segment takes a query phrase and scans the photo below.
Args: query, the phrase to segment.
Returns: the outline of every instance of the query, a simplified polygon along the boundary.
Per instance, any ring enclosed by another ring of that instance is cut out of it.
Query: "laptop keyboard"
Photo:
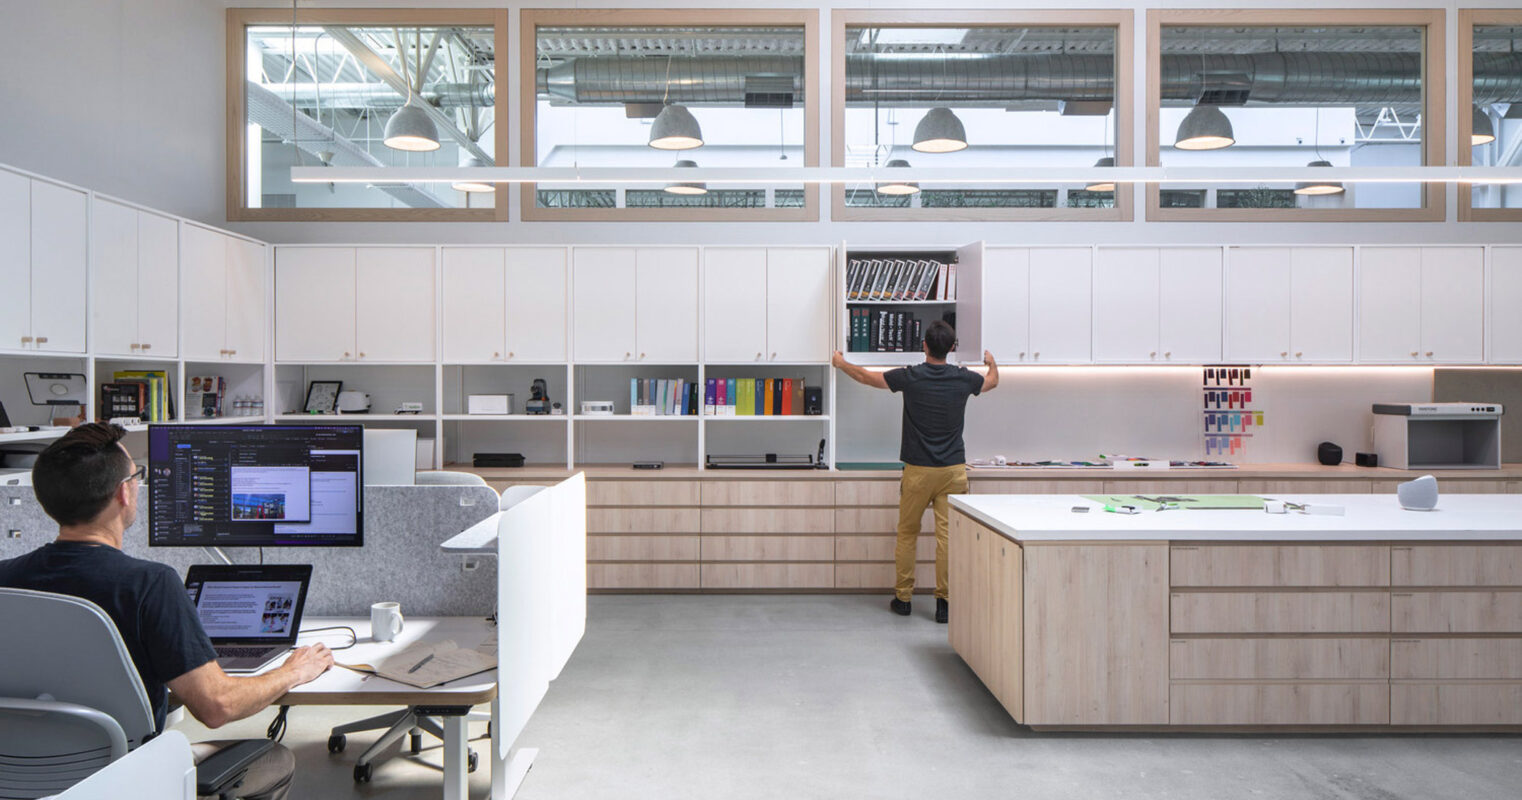
[[[217,648],[218,657],[229,658],[247,658],[263,656],[270,652],[273,648],[260,646],[226,646]]]

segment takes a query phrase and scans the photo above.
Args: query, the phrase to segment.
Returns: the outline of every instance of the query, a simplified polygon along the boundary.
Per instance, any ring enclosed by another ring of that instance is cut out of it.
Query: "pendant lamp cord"
[[[291,82],[292,131],[291,135],[296,165],[304,166],[301,149],[299,145],[299,130],[295,94],[296,89],[295,83],[297,63],[296,56],[296,43],[298,19],[298,12],[297,8],[299,0],[292,0],[292,10],[290,44]]]
[[[662,103],[663,107],[668,104],[669,99],[670,79],[670,74],[672,63],[672,54],[668,52],[668,57],[666,67]]]
[[[1319,118],[1320,108],[1318,105],[1315,110],[1315,120],[1313,142],[1313,146],[1317,161],[1324,160],[1319,150]]]

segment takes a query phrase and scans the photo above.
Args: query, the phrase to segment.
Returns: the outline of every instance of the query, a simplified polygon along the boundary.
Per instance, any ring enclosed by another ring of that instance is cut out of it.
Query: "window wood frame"
[[[1446,164],[1446,54],[1445,12],[1440,9],[1377,9],[1377,25],[1370,22],[1371,9],[1150,9],[1147,14],[1146,158],[1148,167],[1160,166],[1160,80],[1162,27],[1187,26],[1215,27],[1220,26],[1272,27],[1319,26],[1408,26],[1425,28],[1423,60],[1423,165]],[[1424,183],[1422,208],[1272,209],[1160,208],[1160,184],[1150,182],[1146,188],[1146,217],[1147,221],[1284,222],[1440,222],[1446,219],[1446,184]]]
[[[866,10],[832,10],[831,119],[832,166],[845,166],[845,28],[863,26],[894,28],[945,27],[1112,27],[1116,28],[1114,87],[1115,129],[1114,152],[1117,168],[1134,166],[1133,39],[1134,12],[1130,10],[1083,10],[1061,11],[1031,10],[960,11]],[[1128,222],[1134,219],[1132,184],[1118,183],[1112,208],[911,208],[847,207],[844,184],[831,185],[832,221],[1057,221]]]
[[[755,27],[800,26],[804,33],[804,167],[819,166],[819,12],[815,9],[525,9],[520,12],[519,91],[520,164],[528,167],[537,166],[537,84],[536,75],[537,29],[542,26],[635,27]],[[632,208],[542,208],[537,206],[537,183],[524,183],[519,187],[522,221],[685,222],[818,222],[820,205],[818,184],[804,183],[804,206],[800,208],[708,208],[704,207]]]
[[[1456,93],[1458,114],[1456,135],[1459,142],[1457,164],[1461,166],[1473,166],[1473,148],[1467,144],[1472,134],[1472,114],[1466,114],[1461,111],[1473,105],[1473,57],[1474,31],[1476,27],[1493,25],[1522,26],[1522,9],[1461,9],[1458,13],[1458,76]],[[1494,208],[1474,207],[1471,187],[1467,184],[1458,184],[1458,221],[1493,222],[1522,222],[1522,208]]]

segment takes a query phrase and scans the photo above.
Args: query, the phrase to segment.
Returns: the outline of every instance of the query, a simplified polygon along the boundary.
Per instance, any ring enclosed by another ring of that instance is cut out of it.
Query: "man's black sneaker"
[[[895,613],[902,616],[910,616],[912,607],[910,602],[902,601],[894,597],[890,603],[890,609]]]
[[[941,598],[937,598],[936,603],[935,622],[944,624],[948,622],[948,617],[949,605],[947,599]]]

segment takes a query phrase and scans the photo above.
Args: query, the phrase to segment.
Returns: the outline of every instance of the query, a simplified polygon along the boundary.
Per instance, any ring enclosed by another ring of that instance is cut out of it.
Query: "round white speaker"
[[[1402,509],[1418,511],[1429,511],[1435,509],[1439,495],[1437,481],[1433,475],[1426,475],[1397,485],[1397,496]]]

